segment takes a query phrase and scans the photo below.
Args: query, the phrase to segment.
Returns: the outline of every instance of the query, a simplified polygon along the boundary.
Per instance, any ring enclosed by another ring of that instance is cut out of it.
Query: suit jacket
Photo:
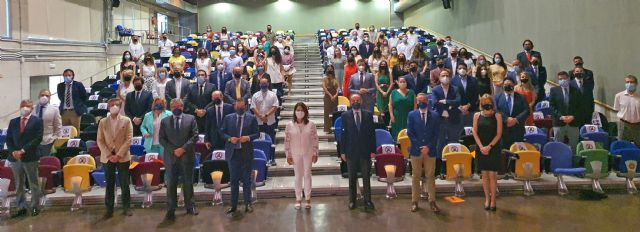
[[[364,88],[370,92],[361,96],[362,98],[362,108],[369,111],[373,112],[374,106],[376,99],[376,92],[375,81],[371,73],[364,73],[364,83],[360,83],[360,72],[357,72],[350,77],[349,88],[349,95],[358,94],[359,89]]]
[[[142,119],[146,113],[152,111],[153,97],[152,93],[146,90],[140,91],[140,95],[136,101],[136,91],[131,92],[126,95],[125,104],[125,113],[128,117],[132,119],[135,117]]]
[[[209,40],[206,40],[206,39],[201,42],[201,48],[204,48],[208,51],[213,51],[213,41]]]
[[[360,129],[358,129],[355,123],[354,113],[352,109],[343,113],[342,114],[342,131],[340,140],[342,154],[345,154],[348,160],[370,159],[370,154],[375,153],[376,149],[376,142],[375,127],[372,113],[366,110],[361,110],[361,122]]]
[[[580,127],[583,120],[581,117],[583,116],[579,113],[583,111],[582,107],[584,107],[580,99],[582,97],[579,91],[575,87],[571,86],[569,88],[569,105],[565,104],[563,89],[559,85],[550,89],[550,97],[549,101],[552,112],[553,124],[557,127],[567,125],[559,119],[560,117],[570,115],[574,116],[574,120],[569,125],[575,127]]]
[[[61,136],[61,115],[58,108],[55,107],[50,104],[48,104],[41,109],[44,113],[41,118],[43,123],[43,136],[42,140],[41,145],[45,145],[50,144],[56,139]],[[39,117],[40,113],[40,105],[38,104],[34,107],[36,111],[34,115]]]
[[[544,100],[546,94],[545,91],[544,85],[546,84],[547,80],[547,72],[546,67],[542,66],[538,66],[537,72],[533,67],[534,66],[529,66],[524,70],[529,73],[533,80],[532,81],[536,80],[534,85],[535,85],[537,90],[537,94],[538,98],[537,101],[541,101]]]
[[[436,58],[439,57],[443,59],[445,59],[448,57],[449,53],[448,48],[443,46],[442,48],[438,49],[438,47],[436,46],[431,46],[429,49],[429,54],[431,62],[430,69],[434,69],[436,67],[435,62]]]
[[[524,131],[525,122],[527,118],[528,118],[530,114],[528,105],[525,98],[521,95],[514,92],[512,102],[513,106],[512,107],[511,114],[509,109],[506,95],[503,93],[495,96],[494,99],[498,112],[502,114],[503,123],[507,124],[506,123],[508,117],[512,117],[517,119],[518,123],[514,127],[520,128]]]
[[[456,75],[451,81],[451,85],[456,86],[460,93],[461,97],[461,105],[465,105],[470,104],[469,110],[473,112],[478,110],[479,101],[478,88],[478,82],[476,78],[471,76],[467,75],[467,79],[466,90],[462,83],[462,78],[460,75]]]
[[[215,146],[217,145],[219,146],[224,145],[220,141],[224,142],[223,136],[221,132],[222,125],[226,116],[230,114],[234,113],[234,108],[231,104],[223,103],[222,108],[222,114],[223,115],[219,116],[216,110],[215,105],[209,104],[213,106],[207,108],[205,128],[206,128],[205,135],[205,141],[206,141]],[[217,122],[218,116],[221,120]]]
[[[167,82],[165,88],[165,94],[167,99],[167,103],[170,103],[171,98],[172,99],[179,98],[183,100],[183,102],[186,102],[189,94],[189,88],[190,82],[184,78],[180,78],[180,82],[176,83],[176,79],[173,79]],[[180,96],[176,96],[176,84],[178,84],[181,86],[181,91]]]
[[[421,111],[417,109],[410,112],[409,113],[407,121],[407,134],[411,142],[411,145],[409,149],[410,156],[421,156],[420,148],[426,145],[429,149],[428,157],[436,157],[437,153],[437,140],[440,127],[439,121],[440,119],[436,112],[429,110],[426,111],[427,123],[425,124],[422,119]]]
[[[154,121],[154,112],[152,111],[145,114],[140,129],[142,135],[149,134],[152,136],[148,138],[145,138],[144,146],[146,151],[150,151],[150,150],[152,146],[155,141],[153,141],[153,136],[155,129],[153,121]],[[167,117],[172,116],[172,112],[167,110],[163,111],[159,116],[161,120]]]
[[[164,149],[164,160],[169,161],[173,164],[175,164],[176,159],[181,159],[191,163],[195,161],[194,145],[198,140],[198,129],[195,118],[193,115],[183,113],[179,129],[176,131],[174,116],[167,117],[162,119],[159,134],[159,141]],[[178,148],[183,148],[186,152],[179,158],[174,155],[174,150]]]
[[[364,42],[360,44],[358,49],[361,57],[364,59],[368,59],[371,55],[375,46],[372,42]],[[368,44],[368,50],[367,48],[366,44],[367,46]]]
[[[20,127],[21,117],[18,117],[11,120],[7,129],[6,147],[9,152],[24,150],[25,152],[21,160],[23,162],[34,162],[39,160],[37,149],[43,138],[43,127],[42,120],[35,116],[31,115],[28,119],[27,123],[22,134],[20,131]],[[10,153],[7,158],[10,162],[17,162]]]
[[[452,71],[453,72],[452,75],[457,75],[457,65],[464,63],[464,60],[459,58],[455,58],[456,62],[455,66],[454,68],[453,59],[451,58],[446,58],[444,61],[444,67]]]
[[[435,102],[435,109],[439,116],[442,116],[443,112],[447,109],[449,116],[449,121],[452,123],[456,123],[460,122],[460,110],[457,108],[460,106],[461,100],[460,92],[456,86],[450,85],[448,89],[448,92],[445,99],[444,89],[441,84],[432,89]],[[444,104],[439,103],[440,100],[446,100],[446,103]]]
[[[231,137],[248,136],[250,137],[250,141],[240,144],[243,155],[248,153],[253,154],[253,146],[252,141],[259,138],[260,134],[258,128],[258,124],[256,118],[252,114],[248,113],[244,113],[244,118],[241,132],[237,126],[238,114],[233,113],[225,116],[221,131],[224,139],[226,141],[225,148],[225,152],[227,160],[231,160],[235,149],[237,148],[237,144],[232,144],[229,140]]]
[[[88,98],[88,95],[84,86],[81,82],[73,81],[71,85],[72,87],[71,93],[74,110],[78,116],[79,116],[87,112],[87,108],[85,104]],[[62,112],[64,111],[65,99],[66,92],[65,91],[65,82],[57,84],[57,94],[60,101],[59,111]]]
[[[246,101],[251,97],[249,82],[243,79],[240,79],[241,84],[240,85],[240,92],[242,96],[236,96],[236,81],[237,80],[233,79],[227,82],[224,93],[225,99],[224,101],[230,103],[230,104],[234,104],[237,98],[241,97]]]
[[[530,63],[525,51],[523,51],[517,54],[517,58],[520,62],[521,67],[526,67],[530,66]],[[531,57],[536,56],[538,56],[541,60],[541,53],[537,51],[531,50],[530,53],[531,53]]]
[[[410,73],[407,74],[403,76],[407,82],[407,88],[412,90],[417,94],[422,92],[425,93],[427,92],[427,87],[429,83],[429,79],[419,71],[417,76],[414,76]]]
[[[570,85],[577,89],[580,93],[582,96],[580,99],[580,103],[584,105],[583,110],[586,110],[582,113],[586,114],[590,115],[593,113],[595,104],[594,101],[594,96],[593,92],[595,87],[595,82],[594,84],[593,80],[589,81],[584,78],[583,78],[581,86],[578,86],[577,79],[573,79],[570,83]]]
[[[216,90],[215,84],[207,83],[204,84],[204,90],[202,94],[200,94],[200,89],[196,82],[191,84],[187,103],[185,108],[187,113],[194,113],[195,109],[204,109],[212,101],[211,98],[212,92]]]
[[[232,73],[224,71],[220,71],[216,70],[217,71],[212,71],[209,78],[209,83],[211,83],[215,85],[215,90],[225,91],[226,83],[231,80],[232,80]],[[220,75],[220,81],[218,81],[218,75]]]
[[[101,151],[100,162],[103,163],[107,163],[112,151],[115,151],[115,155],[119,157],[121,162],[127,162],[131,160],[130,149],[133,132],[132,122],[129,118],[122,115],[117,115],[116,121],[112,121],[110,117],[101,118],[98,128],[97,137],[97,144]],[[116,130],[112,130],[115,126]]]

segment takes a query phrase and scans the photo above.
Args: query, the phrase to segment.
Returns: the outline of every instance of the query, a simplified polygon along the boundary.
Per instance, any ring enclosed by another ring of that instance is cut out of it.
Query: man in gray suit
[[[225,102],[231,104],[235,104],[236,99],[241,98],[247,101],[251,97],[250,88],[249,82],[241,78],[242,74],[242,67],[234,67],[233,70],[233,79],[227,82],[224,90]]]
[[[164,162],[166,173],[165,177],[167,184],[168,210],[164,221],[171,222],[175,221],[175,211],[177,203],[177,195],[178,173],[182,174],[183,186],[183,192],[187,210],[187,214],[198,215],[198,211],[195,207],[195,202],[193,198],[193,171],[195,156],[194,149],[194,145],[198,139],[198,132],[197,125],[194,115],[183,114],[184,104],[181,99],[173,99],[170,104],[173,116],[162,119],[160,127],[159,138],[159,142],[164,148]]]
[[[184,79],[182,72],[174,73],[174,79],[168,82],[165,87],[165,97],[167,102],[171,102],[172,100],[177,98],[182,100],[183,102],[187,101],[190,91],[190,84],[189,80]]]
[[[57,138],[61,136],[61,129],[62,123],[60,114],[58,108],[53,106],[49,103],[51,95],[50,91],[46,89],[41,89],[39,96],[39,103],[35,107],[35,115],[42,119],[43,123],[43,138],[41,143],[38,149],[38,157],[48,156],[51,154],[51,150],[53,143]]]
[[[365,65],[362,61],[358,65],[358,72],[352,75],[350,80],[349,87],[349,94],[359,94],[362,98],[362,109],[366,110],[372,113],[374,112],[374,106],[376,99],[376,89],[374,79],[372,74],[365,71]]]

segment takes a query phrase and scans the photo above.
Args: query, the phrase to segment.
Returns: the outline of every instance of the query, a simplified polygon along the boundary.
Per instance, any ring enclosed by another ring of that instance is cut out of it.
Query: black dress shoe
[[[251,204],[247,204],[245,207],[245,212],[247,213],[251,213],[253,212],[253,208]]]
[[[124,209],[126,210],[123,210],[122,215],[125,216],[132,216],[132,212],[128,209]]]
[[[195,206],[193,208],[187,209],[187,214],[194,215],[199,215],[199,212]]]
[[[226,210],[225,214],[231,216],[235,216],[236,210],[236,208],[230,208]]]
[[[34,208],[31,213],[31,216],[38,216],[40,213],[40,209]]]
[[[349,202],[348,206],[350,210],[352,210],[356,208],[356,206],[355,202]]]
[[[440,211],[439,207],[436,205],[435,201],[431,202],[430,203],[430,207],[431,211],[435,213],[439,213]]]
[[[20,209],[19,211],[11,216],[11,218],[16,218],[23,217],[27,215],[27,209]]]
[[[175,213],[173,212],[167,212],[164,219],[165,222],[174,222],[176,218]]]
[[[411,208],[411,212],[417,212],[419,208],[418,205],[418,203],[417,202],[413,202]]]
[[[104,219],[102,220],[105,220],[113,217],[113,210],[107,210],[104,214],[102,218]]]
[[[375,210],[375,207],[372,201],[369,201],[365,203],[365,209],[370,210]]]

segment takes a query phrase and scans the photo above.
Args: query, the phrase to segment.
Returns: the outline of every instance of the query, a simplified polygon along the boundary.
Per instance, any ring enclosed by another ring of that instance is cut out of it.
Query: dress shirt
[[[615,95],[614,105],[614,109],[618,111],[617,116],[618,118],[630,123],[640,123],[640,96],[636,93],[631,93],[625,90],[625,91],[620,92]]]
[[[265,92],[261,91],[257,91],[252,97],[252,101],[251,108],[256,110],[262,114],[266,114],[268,112],[274,107],[278,107],[279,105],[278,99],[276,94],[272,91],[267,91]],[[275,113],[268,116],[266,120],[267,125],[273,125],[275,122]],[[258,125],[262,125],[266,122],[262,121],[257,117]]]

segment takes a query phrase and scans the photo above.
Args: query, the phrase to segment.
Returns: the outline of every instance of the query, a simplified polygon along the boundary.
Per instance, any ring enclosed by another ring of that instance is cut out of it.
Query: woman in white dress
[[[157,69],[155,85],[153,86],[154,91],[152,91],[153,95],[154,98],[158,97],[163,98],[165,98],[165,90],[166,84],[168,81],[168,73],[166,69],[162,67]]]
[[[294,108],[293,121],[287,123],[285,130],[285,151],[288,164],[294,166],[295,184],[295,191],[296,199],[295,208],[300,210],[302,201],[302,194],[304,188],[305,206],[306,210],[311,208],[311,191],[312,187],[311,176],[311,168],[312,164],[317,162],[318,156],[318,137],[315,124],[308,119],[309,115],[307,107],[303,102],[298,102]]]
[[[196,71],[203,70],[206,72],[206,76],[209,77],[211,73],[211,67],[212,67],[210,58],[209,57],[209,53],[205,48],[202,48],[198,49],[198,57],[196,60]]]
[[[146,53],[149,55],[145,55],[145,57],[143,61],[142,72],[143,77],[144,81],[143,90],[150,91],[148,92],[154,93],[154,89],[153,88],[155,84],[156,68],[155,63],[153,58],[150,54]]]
[[[122,75],[122,79],[121,79],[118,87],[117,96],[120,100],[121,98],[122,104],[120,110],[120,115],[124,115],[126,116],[124,109],[125,109],[126,97],[127,94],[134,91],[134,86],[131,81],[135,78],[133,70],[124,70]]]

